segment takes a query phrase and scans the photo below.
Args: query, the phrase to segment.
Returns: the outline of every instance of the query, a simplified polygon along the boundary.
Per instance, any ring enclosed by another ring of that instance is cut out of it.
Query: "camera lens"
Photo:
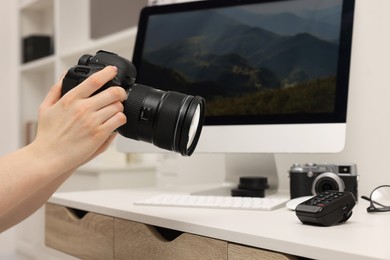
[[[345,190],[345,186],[343,181],[337,174],[329,172],[324,172],[326,173],[322,173],[315,178],[313,182],[312,190],[312,194],[314,195],[320,193],[324,191],[330,190],[343,191]]]
[[[204,119],[205,101],[202,97],[186,95],[181,93],[169,91],[163,91],[147,86],[138,84],[134,84],[129,90],[128,97],[124,104],[124,112],[127,117],[127,123],[116,130],[122,135],[128,138],[152,143],[158,147],[180,153],[185,156],[190,156],[193,152],[199,139]]]
[[[147,86],[138,84],[134,84],[136,76],[136,67],[128,60],[121,57],[114,53],[101,50],[97,52],[94,56],[87,54],[80,57],[78,65],[70,68],[64,78],[62,86],[61,95],[75,87],[91,75],[109,65],[113,65],[117,66],[118,70],[116,77],[112,80],[108,82],[92,95],[112,86],[121,86],[128,92],[128,96],[127,100],[123,102],[124,108],[124,113],[127,118],[127,123],[116,130],[125,137],[151,143],[158,147],[168,150],[180,153],[184,156],[190,156],[195,149],[198,142],[203,125],[205,114],[205,99],[198,96],[193,96],[171,91],[163,91]]]

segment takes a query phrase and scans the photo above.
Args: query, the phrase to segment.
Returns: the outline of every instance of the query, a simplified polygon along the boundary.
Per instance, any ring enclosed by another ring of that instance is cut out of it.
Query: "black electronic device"
[[[352,210],[356,203],[355,198],[351,192],[329,191],[325,191],[310,199],[306,201],[301,203],[296,207],[295,211],[297,216],[302,223],[307,224],[323,226],[329,226],[344,222],[350,218],[352,214]]]
[[[78,85],[94,73],[109,65],[117,66],[118,70],[116,77],[107,83],[94,93],[95,94],[111,86],[122,86],[128,93],[128,98],[123,102],[124,108],[124,112],[127,118],[126,124],[117,129],[117,132],[126,137],[151,143],[158,147],[180,153],[184,156],[190,156],[195,149],[200,135],[204,120],[205,106],[205,99],[199,96],[186,95],[178,92],[170,91],[164,91],[140,84],[135,84],[136,72],[135,66],[128,60],[114,53],[105,51],[98,51],[95,56],[87,54],[82,56],[79,60],[77,65],[69,69],[63,80],[61,96],[65,94]]]
[[[246,197],[265,197],[265,190],[269,188],[268,181],[269,180],[265,177],[250,176],[246,177],[240,177],[238,187],[231,190],[231,195],[235,197],[235,196]]]
[[[27,37],[23,38],[23,61],[24,63],[32,61],[41,58],[51,55],[53,53],[51,37],[50,36],[42,35],[32,35]]]

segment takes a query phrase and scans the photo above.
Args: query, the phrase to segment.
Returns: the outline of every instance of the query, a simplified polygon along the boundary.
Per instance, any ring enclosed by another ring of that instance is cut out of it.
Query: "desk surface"
[[[207,209],[137,206],[133,205],[134,201],[161,194],[161,191],[141,189],[143,190],[107,190],[57,193],[48,201],[61,205],[121,218],[196,234],[247,245],[316,259],[390,259],[389,235],[390,231],[390,213],[382,213],[370,214],[366,213],[367,202],[361,201],[355,206],[352,217],[344,224],[328,227],[320,227],[301,224],[294,212],[284,208],[272,211],[251,211],[216,209]]]

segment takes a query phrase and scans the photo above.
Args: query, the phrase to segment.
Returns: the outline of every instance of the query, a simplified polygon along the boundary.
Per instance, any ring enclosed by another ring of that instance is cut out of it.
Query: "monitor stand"
[[[263,177],[267,178],[270,188],[265,191],[266,196],[277,193],[278,189],[278,177],[274,154],[224,154],[224,174],[223,181],[212,188],[201,189],[198,191],[193,192],[190,194],[197,195],[231,196],[231,189],[236,188],[239,182],[239,178],[243,176],[246,177],[250,176]]]

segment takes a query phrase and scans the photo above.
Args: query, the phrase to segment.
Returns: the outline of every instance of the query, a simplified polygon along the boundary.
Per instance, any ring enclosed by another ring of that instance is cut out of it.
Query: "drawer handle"
[[[72,208],[66,207],[69,212],[75,217],[78,219],[83,219],[88,212],[88,211]]]
[[[158,232],[166,241],[170,242],[174,240],[179,237],[179,236],[183,234],[183,232],[176,230],[166,228],[162,227],[155,226],[151,226],[151,228]]]

